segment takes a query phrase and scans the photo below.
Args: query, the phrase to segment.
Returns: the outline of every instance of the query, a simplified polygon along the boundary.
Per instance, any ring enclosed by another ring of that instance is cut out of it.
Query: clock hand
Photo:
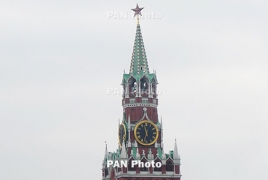
[[[147,136],[148,136],[148,132],[145,127],[144,127],[146,135]]]
[[[144,138],[144,142],[146,142],[146,137],[149,135],[146,134]]]
[[[148,132],[144,126],[145,133],[144,142],[146,142],[146,137],[148,136]]]

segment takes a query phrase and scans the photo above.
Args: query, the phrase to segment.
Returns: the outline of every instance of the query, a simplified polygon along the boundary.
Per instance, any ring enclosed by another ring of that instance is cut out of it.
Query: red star
[[[135,12],[134,17],[137,15],[139,16],[140,14],[142,17],[141,10],[144,8],[139,8],[138,4],[137,4],[135,9],[131,9]]]

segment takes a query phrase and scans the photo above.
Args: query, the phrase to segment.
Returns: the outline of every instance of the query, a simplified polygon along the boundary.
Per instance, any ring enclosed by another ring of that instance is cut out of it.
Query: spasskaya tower
[[[108,152],[106,144],[106,146],[104,159],[102,165],[102,180],[181,180],[180,163],[180,158],[177,147],[176,140],[175,141],[174,150],[167,152],[164,151],[163,135],[163,126],[162,119],[159,120],[157,107],[158,105],[157,88],[158,82],[155,72],[150,73],[143,41],[139,19],[142,8],[137,5],[135,9],[132,9],[137,17],[137,22],[136,33],[129,73],[124,73],[121,85],[122,85],[124,90],[122,102],[123,110],[123,118],[118,128],[118,149],[114,152]],[[133,162],[139,162],[138,164]]]

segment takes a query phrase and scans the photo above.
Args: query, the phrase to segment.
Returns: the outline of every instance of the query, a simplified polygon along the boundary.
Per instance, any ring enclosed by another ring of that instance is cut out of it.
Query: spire
[[[127,154],[124,140],[123,140],[121,152],[120,158],[122,159],[126,159],[127,158]]]
[[[163,148],[164,147],[163,138],[163,128],[162,115],[161,118],[161,147]]]
[[[139,22],[138,21],[137,26],[135,40],[133,50],[131,61],[130,72],[130,74],[137,75],[149,74],[149,69],[148,65],[147,58],[144,46],[141,30]],[[133,9],[135,11],[135,15],[138,15],[137,18],[139,19],[139,14],[142,8],[139,8],[137,5],[136,9],[138,8],[137,12]]]
[[[108,153],[107,144],[105,140],[105,152],[103,161],[102,166],[103,169],[105,169],[107,164],[108,157]]]
[[[153,160],[154,158],[154,156],[151,150],[151,147],[148,152],[148,157],[147,155],[148,159]]]
[[[134,147],[138,147],[137,142],[135,139],[134,143]]]
[[[104,159],[107,160],[108,158],[108,153],[107,144],[105,140],[105,144],[106,148],[105,146],[105,152]]]
[[[177,147],[176,139],[175,139],[174,152],[173,159],[180,159],[179,156],[178,150]]]
[[[128,117],[128,147],[131,147],[131,143],[130,132],[130,114]]]
[[[139,149],[137,147],[136,158],[139,159],[140,159],[141,155],[140,157]]]
[[[164,153],[164,148],[162,148],[162,159],[165,160],[166,158],[165,151]]]
[[[118,129],[120,129],[120,124],[121,126],[120,119],[120,118],[118,118]],[[118,140],[118,149],[120,149],[121,148],[120,143]]]

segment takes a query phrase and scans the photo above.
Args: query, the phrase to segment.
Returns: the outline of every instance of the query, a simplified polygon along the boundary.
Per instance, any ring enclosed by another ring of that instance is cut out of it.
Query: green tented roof
[[[150,73],[146,54],[143,41],[140,25],[138,22],[137,26],[135,39],[132,56],[131,61],[130,69],[129,74],[124,73],[123,75],[123,79],[122,84],[124,84],[132,77],[137,81],[138,81],[145,76],[150,82],[152,82],[154,78],[156,82],[157,81],[155,73]]]
[[[140,25],[138,22],[137,26],[135,39],[132,56],[131,60],[130,73],[134,75],[141,75],[149,73],[149,69],[148,65],[147,58],[144,46],[141,30]]]

